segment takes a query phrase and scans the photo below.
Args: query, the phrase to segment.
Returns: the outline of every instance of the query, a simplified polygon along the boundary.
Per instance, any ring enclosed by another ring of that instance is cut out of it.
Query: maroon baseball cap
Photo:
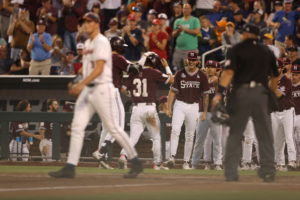
[[[292,64],[291,71],[293,73],[300,73],[300,65],[298,64],[294,64],[293,66]]]
[[[285,66],[286,65],[290,64],[290,60],[286,57],[282,57],[277,59],[278,67],[281,68]]]
[[[86,13],[83,17],[84,21],[93,21],[97,23],[100,23],[100,19],[98,15],[92,12],[90,12]]]
[[[206,67],[213,68],[221,68],[221,66],[219,62],[217,61],[212,60],[208,60],[205,64]]]
[[[194,51],[190,51],[190,53],[189,51],[187,56],[188,60],[195,60],[193,61],[198,60],[198,53]]]

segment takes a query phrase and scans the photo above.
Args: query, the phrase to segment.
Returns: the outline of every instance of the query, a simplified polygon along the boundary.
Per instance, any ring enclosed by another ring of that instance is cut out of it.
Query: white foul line
[[[50,190],[64,190],[83,189],[91,189],[98,188],[96,189],[103,188],[112,188],[131,187],[141,187],[152,186],[156,186],[173,185],[170,183],[155,183],[151,184],[131,184],[113,185],[99,185],[81,186],[63,186],[45,187],[40,187],[22,188],[0,188],[0,192],[7,192],[26,191],[33,191]]]

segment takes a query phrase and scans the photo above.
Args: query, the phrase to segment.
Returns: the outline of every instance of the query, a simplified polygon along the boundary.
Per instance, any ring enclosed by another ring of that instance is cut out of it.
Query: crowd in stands
[[[119,36],[123,37],[128,47],[124,55],[128,61],[134,62],[140,59],[142,52],[149,51],[155,52],[161,57],[167,59],[171,68],[174,72],[184,66],[184,59],[189,51],[195,51],[201,54],[222,45],[233,45],[240,42],[242,28],[245,23],[251,23],[257,25],[261,31],[261,39],[268,40],[268,45],[272,45],[280,58],[287,54],[286,49],[292,47],[298,48],[300,44],[300,2],[291,0],[174,0],[0,0],[0,74],[5,75],[11,74],[34,75],[67,75],[76,74],[82,66],[81,60],[84,49],[84,42],[87,37],[84,32],[84,27],[82,16],[88,11],[99,14],[101,21],[101,32],[108,38]],[[208,59],[220,61],[224,59],[224,52],[220,50],[208,55]]]

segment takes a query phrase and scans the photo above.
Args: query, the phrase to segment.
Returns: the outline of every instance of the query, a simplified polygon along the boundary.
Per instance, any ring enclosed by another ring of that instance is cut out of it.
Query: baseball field
[[[281,199],[288,200],[300,200],[300,172],[278,172],[276,181],[272,183],[264,183],[256,176],[256,172],[252,171],[241,171],[240,182],[224,182],[223,171],[213,171],[195,170],[185,171],[180,169],[176,169],[167,171],[156,171],[148,169],[136,179],[131,180],[123,179],[122,175],[128,171],[118,169],[108,170],[100,169],[96,167],[77,167],[77,177],[74,179],[55,179],[48,177],[47,172],[59,169],[59,166],[30,166],[0,164],[0,199],[44,200],[57,199],[116,200],[168,200],[195,200],[201,199],[210,200],[214,199],[219,200],[249,200],[267,199],[277,200]]]

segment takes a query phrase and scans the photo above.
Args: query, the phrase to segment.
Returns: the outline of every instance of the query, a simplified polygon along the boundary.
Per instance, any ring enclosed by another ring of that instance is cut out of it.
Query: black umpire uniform
[[[270,96],[271,91],[268,87],[268,77],[273,77],[272,80],[276,81],[274,77],[279,76],[275,57],[268,47],[258,42],[259,28],[253,25],[247,24],[244,28],[243,36],[244,40],[230,49],[227,54],[227,59],[225,65],[225,69],[221,77],[219,88],[219,95],[227,87],[231,81],[233,88],[228,100],[228,111],[230,115],[229,125],[230,129],[229,136],[227,142],[224,165],[225,171],[225,176],[227,181],[238,181],[238,167],[242,153],[242,143],[243,133],[250,116],[252,117],[259,145],[260,161],[261,168],[258,173],[261,178],[266,182],[273,181],[275,177],[273,138],[270,114]]]

